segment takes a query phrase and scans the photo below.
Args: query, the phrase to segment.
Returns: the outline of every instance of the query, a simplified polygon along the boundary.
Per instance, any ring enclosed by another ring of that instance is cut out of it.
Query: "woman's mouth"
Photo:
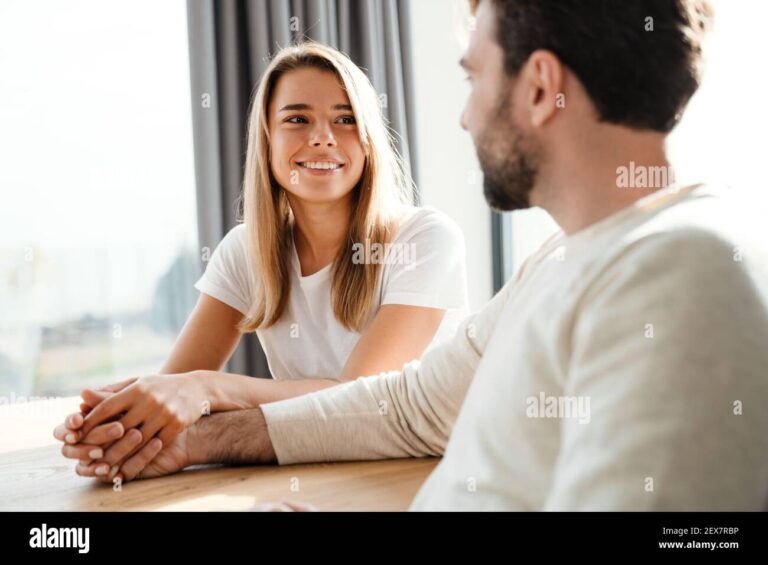
[[[316,175],[329,175],[339,171],[344,167],[343,163],[324,161],[308,161],[304,162],[297,162],[297,165],[311,174]]]

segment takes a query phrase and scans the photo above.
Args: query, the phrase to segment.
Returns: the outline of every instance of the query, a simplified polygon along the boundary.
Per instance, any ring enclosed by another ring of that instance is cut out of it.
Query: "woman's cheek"
[[[359,178],[362,174],[364,168],[365,158],[365,154],[363,149],[360,144],[357,134],[353,134],[348,141],[346,154],[350,157],[352,164],[350,168],[355,177]]]
[[[272,171],[272,173],[281,185],[285,185],[285,183],[289,182],[291,171],[291,167],[289,159],[285,158],[280,151],[278,146],[277,151],[273,151],[272,158],[270,162]]]
[[[352,167],[353,175],[355,179],[355,182],[359,181],[363,173],[365,157],[362,154],[358,156],[357,155],[354,166]]]

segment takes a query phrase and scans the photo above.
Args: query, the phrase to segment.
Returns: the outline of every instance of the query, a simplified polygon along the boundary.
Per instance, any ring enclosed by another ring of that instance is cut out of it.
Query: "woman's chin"
[[[331,184],[317,183],[310,186],[303,186],[298,190],[294,189],[290,191],[294,198],[306,203],[328,203],[344,199],[350,195],[351,189],[340,188]]]

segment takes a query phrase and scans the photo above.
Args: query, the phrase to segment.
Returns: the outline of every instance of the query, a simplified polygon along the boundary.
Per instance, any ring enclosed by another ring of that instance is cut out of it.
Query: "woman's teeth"
[[[343,165],[337,163],[325,162],[305,162],[300,164],[301,166],[307,168],[311,169],[315,169],[334,170],[339,168]]]

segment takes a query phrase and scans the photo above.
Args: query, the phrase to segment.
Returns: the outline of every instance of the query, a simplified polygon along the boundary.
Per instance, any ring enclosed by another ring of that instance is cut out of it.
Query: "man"
[[[444,455],[416,497],[412,510],[754,510],[766,508],[768,486],[768,259],[743,211],[712,187],[649,182],[670,169],[663,143],[699,84],[701,45],[711,14],[704,1],[482,0],[475,2],[476,27],[463,62],[473,88],[461,121],[473,138],[484,175],[484,191],[490,206],[506,211],[540,205],[563,229],[540,248],[485,308],[465,320],[453,340],[399,371],[366,378],[298,398],[202,419],[159,453],[140,453],[120,468],[125,478],[158,476],[197,463],[289,463]],[[69,420],[75,429],[82,417]]]

